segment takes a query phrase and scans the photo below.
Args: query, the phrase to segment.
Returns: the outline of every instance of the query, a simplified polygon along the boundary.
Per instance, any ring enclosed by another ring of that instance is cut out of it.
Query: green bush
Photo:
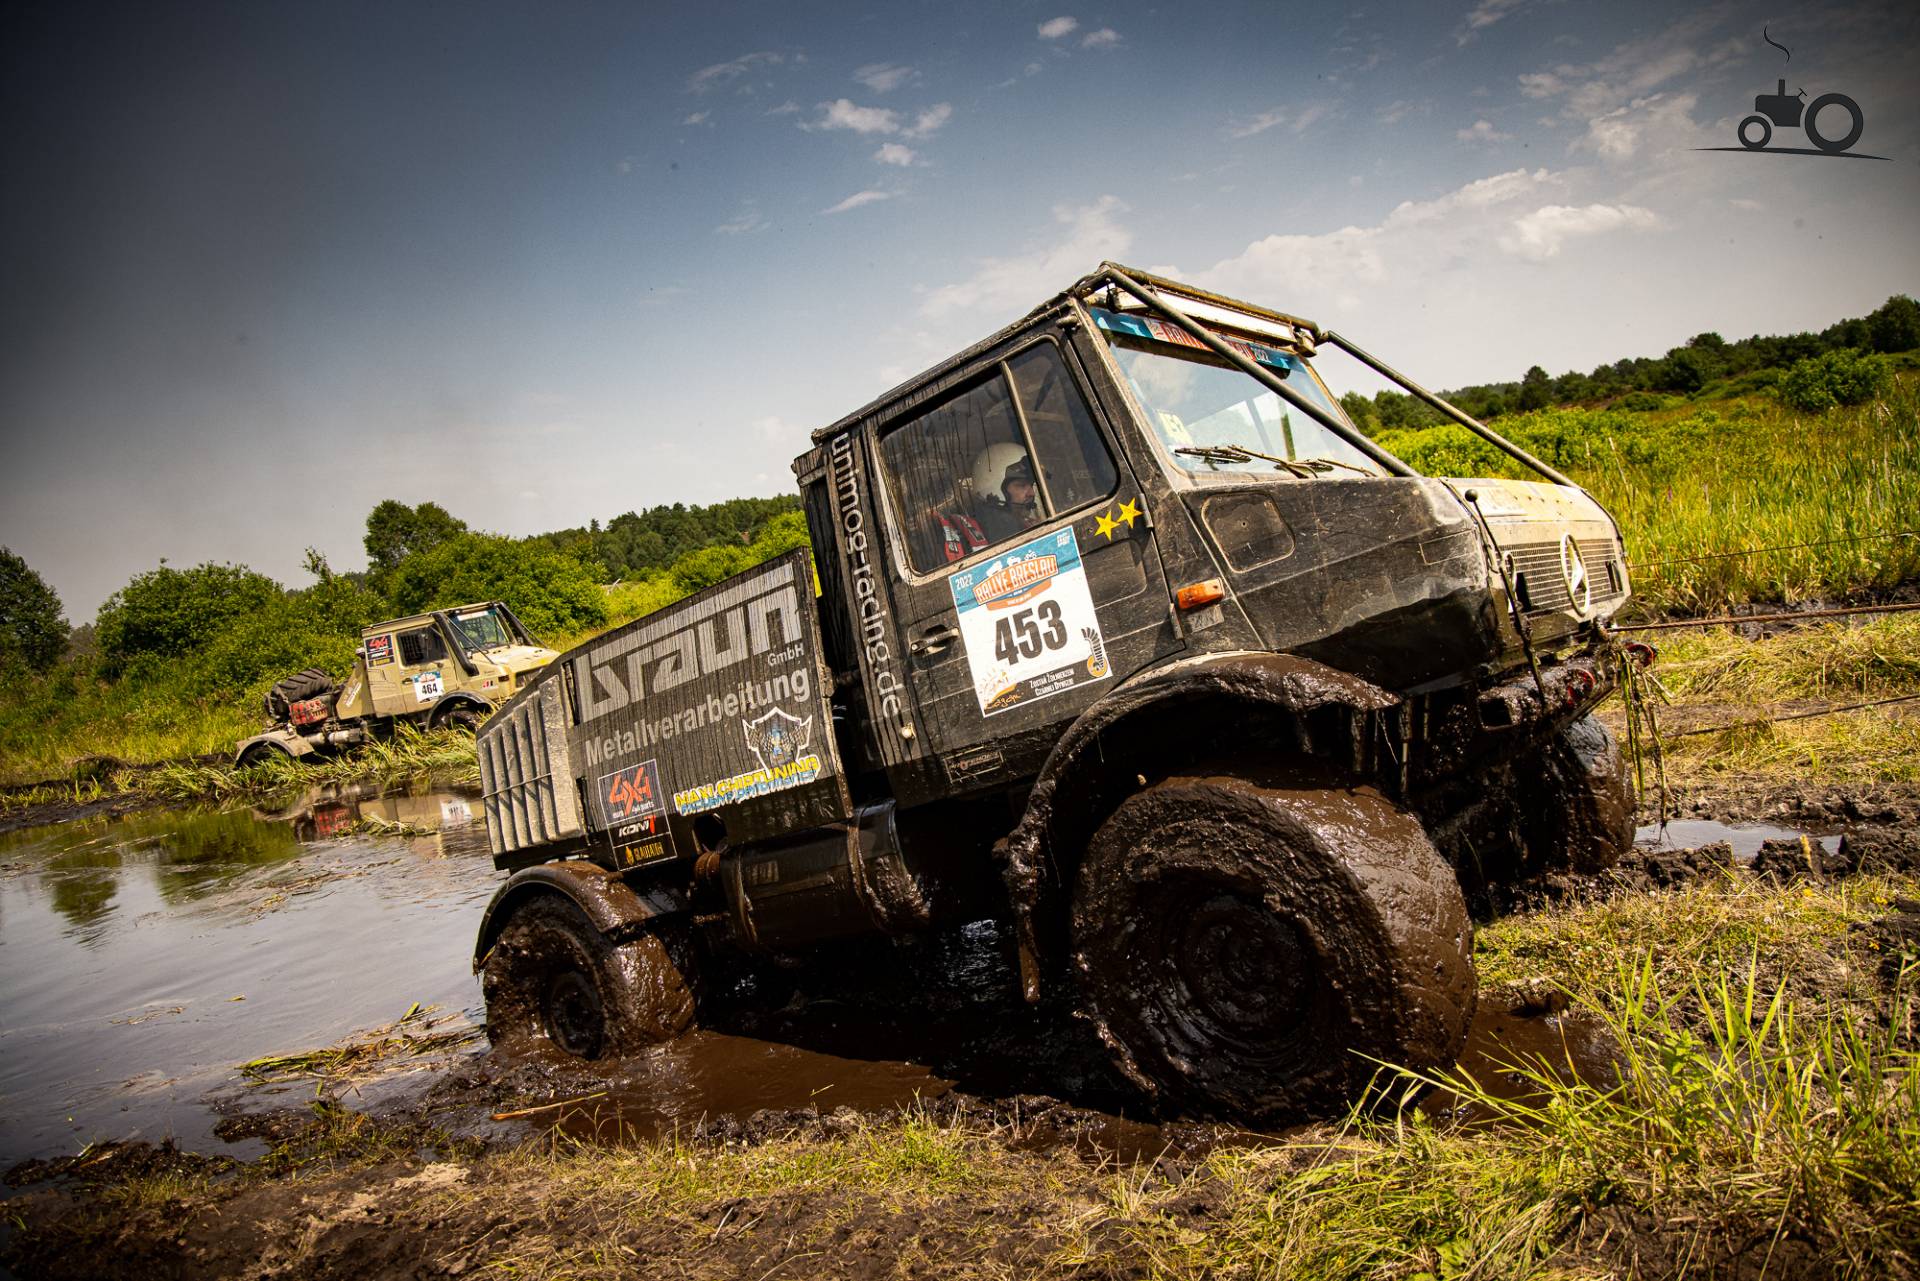
[[[209,644],[233,621],[273,608],[284,594],[280,585],[242,565],[206,563],[185,571],[164,567],[136,576],[100,608],[96,632],[105,673],[115,676],[140,659],[164,659],[194,653]]]
[[[1839,406],[1857,405],[1886,394],[1890,383],[1890,374],[1881,358],[1850,349],[1841,349],[1800,360],[1789,369],[1778,385],[1777,394],[1788,406],[1807,412],[1824,412]]]
[[[489,535],[459,534],[422,552],[408,556],[392,574],[390,592],[392,612],[397,616],[492,599],[504,600],[537,636],[568,634],[605,625],[608,616],[603,594],[591,574],[573,557],[535,545]]]

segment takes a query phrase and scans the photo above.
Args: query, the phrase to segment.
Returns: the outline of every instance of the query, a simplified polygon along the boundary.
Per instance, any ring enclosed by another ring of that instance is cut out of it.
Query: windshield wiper
[[[1363,468],[1328,458],[1291,459],[1251,450],[1239,445],[1207,445],[1176,448],[1173,453],[1198,457],[1211,462],[1233,464],[1250,462],[1257,459],[1274,463],[1277,469],[1284,470],[1297,478],[1311,478],[1337,468],[1342,468],[1370,476],[1376,474]]]

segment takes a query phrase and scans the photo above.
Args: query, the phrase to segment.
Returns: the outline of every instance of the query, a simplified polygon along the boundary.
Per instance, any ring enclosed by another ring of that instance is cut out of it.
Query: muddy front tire
[[[1463,1045],[1474,1002],[1470,927],[1459,884],[1415,817],[1368,787],[1266,785],[1231,776],[1175,776],[1135,793],[1098,829],[1080,869],[1073,910],[1074,956],[1089,1012],[1123,1072],[1173,1108],[1256,1123],[1334,1113],[1359,1095],[1382,1061],[1422,1070],[1450,1064]]]
[[[482,969],[489,1039],[497,1046],[516,1048],[545,1041],[571,1056],[590,1060],[616,1055],[675,1038],[693,1024],[695,1011],[690,954],[677,938],[651,928],[616,943],[599,932],[575,906],[556,895],[533,899],[516,911],[500,934]]]
[[[1573,722],[1545,747],[1543,771],[1521,790],[1521,830],[1529,852],[1528,869],[1593,873],[1611,866],[1632,843],[1634,835],[1634,806],[1624,757],[1608,727],[1589,714]]]

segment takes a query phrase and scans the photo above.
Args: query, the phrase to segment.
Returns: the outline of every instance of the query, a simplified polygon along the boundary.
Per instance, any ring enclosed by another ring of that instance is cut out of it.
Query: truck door
[[[949,790],[967,790],[1036,770],[1064,726],[1133,671],[1179,645],[1142,492],[1096,417],[1070,357],[1052,337],[1042,337],[982,369],[975,378],[881,431],[877,449],[896,530],[894,604],[906,665],[928,746],[945,767]]]
[[[367,636],[369,691],[376,715],[404,716],[423,711],[444,694],[451,660],[444,637],[435,623],[430,619],[386,633]]]

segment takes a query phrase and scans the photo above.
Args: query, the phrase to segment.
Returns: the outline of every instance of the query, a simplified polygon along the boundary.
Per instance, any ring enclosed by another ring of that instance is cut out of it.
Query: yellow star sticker
[[[1141,518],[1142,514],[1136,504],[1136,500],[1129,500],[1121,505],[1117,520],[1125,523],[1130,530],[1135,520]]]
[[[1096,534],[1103,535],[1110,541],[1118,523],[1107,514],[1103,513],[1096,517]]]

